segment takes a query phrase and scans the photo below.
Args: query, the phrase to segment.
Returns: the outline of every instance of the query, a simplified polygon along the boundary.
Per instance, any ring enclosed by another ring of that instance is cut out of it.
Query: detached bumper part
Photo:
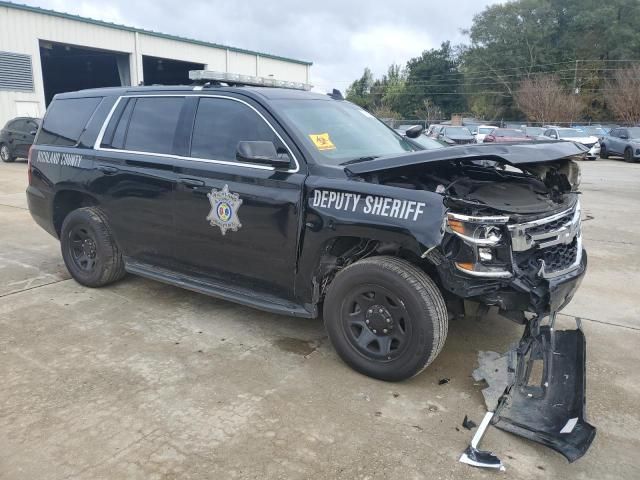
[[[476,433],[472,439],[470,446],[465,450],[459,460],[461,462],[472,466],[498,469],[505,472],[505,468],[501,461],[496,455],[491,452],[478,450],[478,446],[493,416],[493,412],[487,412]]]
[[[475,380],[485,379],[489,386],[482,391],[488,411],[487,415],[493,425],[500,429],[550,447],[565,456],[570,463],[585,455],[595,437],[596,429],[585,420],[585,385],[586,340],[580,326],[575,330],[555,331],[552,325],[539,326],[537,318],[527,326],[520,342],[503,356],[493,352],[479,352],[480,367],[472,373]],[[459,461],[476,466],[491,467],[491,457],[478,457],[477,453],[485,454],[489,452],[478,452],[473,442]],[[482,463],[474,460],[478,458],[489,461]]]
[[[561,331],[554,331],[550,326],[542,326],[537,336],[524,336],[514,353],[516,363],[509,366],[515,368],[515,382],[508,388],[500,399],[492,423],[496,427],[550,447],[565,456],[570,463],[585,455],[595,436],[596,429],[585,420],[585,374],[586,344],[584,335],[581,329]],[[541,376],[539,383],[532,377],[537,366]]]

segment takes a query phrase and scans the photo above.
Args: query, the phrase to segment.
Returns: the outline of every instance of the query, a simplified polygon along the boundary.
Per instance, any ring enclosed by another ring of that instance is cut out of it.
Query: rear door
[[[617,154],[621,153],[621,143],[622,141],[620,137],[623,129],[617,128],[610,132],[609,139],[607,146],[610,153],[617,153]]]
[[[174,141],[185,102],[184,96],[152,96],[122,97],[118,102],[96,150],[95,163],[95,174],[90,187],[91,191],[100,196],[101,202],[107,213],[119,245],[125,256],[137,261],[165,267],[172,267],[175,232],[172,207],[175,185],[174,167],[176,148]]]
[[[275,126],[264,109],[250,101],[230,96],[204,96],[189,98],[193,112],[193,129],[189,134],[187,157],[178,161],[176,170],[178,178],[174,208],[177,233],[176,256],[187,273],[205,276],[232,285],[247,287],[282,298],[293,298],[293,290],[299,233],[302,190],[305,174],[282,130]],[[289,168],[276,169],[269,166],[237,162],[236,155],[238,141],[273,141],[279,154],[290,158]]]
[[[38,127],[31,119],[19,119],[14,122],[14,155],[21,157],[26,157],[26,156],[35,136],[35,132]]]

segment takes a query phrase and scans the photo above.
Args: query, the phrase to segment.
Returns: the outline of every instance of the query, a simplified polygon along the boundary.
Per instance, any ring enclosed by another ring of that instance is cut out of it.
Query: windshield
[[[481,127],[478,129],[478,133],[481,134],[489,134],[496,128],[494,127]]]
[[[628,130],[629,134],[629,138],[640,138],[640,128],[629,128]]]
[[[589,135],[601,136],[606,134],[606,132],[603,128],[599,127],[585,127],[584,126],[583,131]]]
[[[584,135],[586,134],[578,130],[574,129],[564,128],[566,129],[560,129],[556,130],[558,131],[559,138],[574,138],[586,136]]]
[[[428,150],[435,149],[444,148],[444,145],[439,141],[432,138],[427,137],[424,135],[419,135],[418,137],[412,140]]]
[[[459,136],[460,135],[466,135],[471,136],[471,133],[469,129],[465,127],[447,127],[444,132],[445,136],[455,135]]]
[[[525,137],[525,135],[523,131],[512,129],[499,129],[501,130],[496,130],[493,134],[494,136],[499,137]]]
[[[526,134],[529,135],[543,135],[544,131],[544,128],[538,127],[527,127],[526,130]]]
[[[346,101],[311,100],[276,100],[279,112],[289,121],[290,125],[316,155],[315,156],[320,162],[334,165],[358,159],[398,154],[416,150],[415,146],[364,110]]]

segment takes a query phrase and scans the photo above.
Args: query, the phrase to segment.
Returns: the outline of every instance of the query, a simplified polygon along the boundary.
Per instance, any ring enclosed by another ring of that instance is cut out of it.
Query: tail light
[[[495,140],[495,136],[493,135],[488,135],[484,138],[484,142],[494,142]]]
[[[28,166],[27,170],[28,174],[28,182],[30,186],[32,182],[32,165],[33,145],[30,146],[28,153],[28,158],[27,156],[28,162]]]

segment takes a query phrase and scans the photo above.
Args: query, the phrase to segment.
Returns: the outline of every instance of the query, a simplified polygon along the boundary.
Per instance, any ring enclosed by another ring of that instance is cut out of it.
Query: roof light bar
[[[300,82],[296,82],[280,80],[268,77],[262,77],[236,74],[232,73],[211,71],[212,70],[191,70],[189,73],[189,78],[194,81],[203,82],[209,81],[222,82],[232,85],[242,85],[259,86],[294,89],[308,91],[312,89],[312,85]]]

